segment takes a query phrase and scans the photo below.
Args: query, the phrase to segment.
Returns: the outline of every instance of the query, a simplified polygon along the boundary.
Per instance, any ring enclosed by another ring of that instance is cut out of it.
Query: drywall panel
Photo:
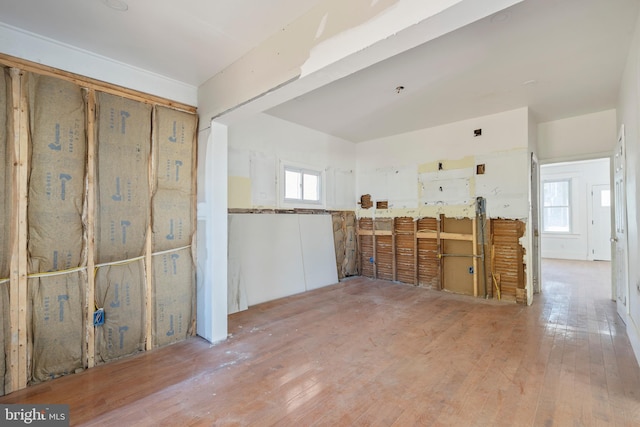
[[[442,214],[451,217],[471,217],[475,215],[474,203],[477,196],[486,197],[489,216],[513,218],[526,218],[528,214],[528,202],[529,184],[528,161],[529,113],[527,108],[519,109],[365,142],[356,145],[357,166],[357,194],[371,194],[373,200],[393,199],[395,191],[413,193],[414,204],[392,204],[385,216],[395,217],[408,216],[415,218],[436,216]],[[418,164],[413,182],[396,182],[381,178],[379,171],[394,170],[407,171]],[[484,163],[486,171],[484,175],[476,174],[476,167]],[[474,137],[473,130],[479,128],[483,130],[482,137]],[[369,216],[375,213],[359,210],[358,215]]]
[[[555,161],[578,160],[611,154],[617,139],[616,109],[612,109],[599,112],[550,122],[538,123],[538,157],[541,162]]]
[[[330,214],[325,215],[298,215],[300,231],[300,235],[306,290],[310,290],[333,284],[338,282],[334,246],[334,236],[332,232],[333,227]]]
[[[529,168],[530,156],[527,149],[513,149],[515,150],[504,151],[476,156],[476,164],[484,164],[484,174],[475,175],[475,196],[486,198],[486,209],[487,217],[494,218],[509,218],[516,219],[527,218],[529,214],[529,189],[530,185]]]
[[[283,162],[310,167],[325,172],[324,190],[327,210],[353,209],[355,205],[355,144],[329,135],[264,114],[258,114],[229,127],[229,176],[250,178],[251,186],[252,208],[271,208],[278,207],[278,186],[280,170],[279,165]]]
[[[252,203],[254,206],[267,207],[273,207],[277,206],[277,161],[275,155],[262,153],[252,153],[251,160]]]
[[[229,250],[228,305],[230,310],[238,311],[244,309],[244,301],[250,306],[338,282],[334,246],[331,215],[262,214],[230,214],[229,219]]]
[[[352,170],[345,170],[337,168],[329,167],[326,175],[327,185],[326,204],[334,209],[354,210],[356,202],[355,189],[355,172]]]
[[[252,186],[250,178],[235,176],[228,176],[228,209],[237,208],[252,208],[252,195],[251,190]]]
[[[229,242],[235,242],[229,246],[229,259],[236,259],[239,265],[234,271],[229,271],[229,283],[243,283],[247,294],[247,302],[249,306],[305,291],[305,281],[299,223],[296,215],[256,214],[231,214],[229,218]]]

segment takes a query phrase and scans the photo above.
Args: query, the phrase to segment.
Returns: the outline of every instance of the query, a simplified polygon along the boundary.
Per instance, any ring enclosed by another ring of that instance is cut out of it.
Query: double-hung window
[[[571,179],[564,179],[559,180],[547,181],[543,182],[543,231],[555,233],[571,233]]]
[[[301,203],[308,204],[322,204],[322,171],[288,166],[284,166],[284,203],[289,204]]]

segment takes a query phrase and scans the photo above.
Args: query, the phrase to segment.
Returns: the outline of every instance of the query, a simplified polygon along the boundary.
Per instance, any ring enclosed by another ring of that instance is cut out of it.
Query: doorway
[[[552,259],[597,262],[611,262],[611,213],[612,205],[611,182],[611,158],[605,158],[540,165],[540,206],[541,228],[541,258]],[[610,282],[608,281],[602,285],[610,289]]]

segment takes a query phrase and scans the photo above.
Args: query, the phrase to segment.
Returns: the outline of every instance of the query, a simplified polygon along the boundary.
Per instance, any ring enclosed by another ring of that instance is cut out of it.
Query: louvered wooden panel
[[[404,217],[395,219],[396,247],[396,280],[405,283],[415,284],[415,249],[414,220],[411,218]]]
[[[427,288],[440,289],[441,282],[440,267],[440,261],[438,257],[438,248],[436,239],[418,239],[418,267],[419,285]],[[436,231],[438,228],[438,222],[436,218],[423,218],[418,221],[418,231]]]

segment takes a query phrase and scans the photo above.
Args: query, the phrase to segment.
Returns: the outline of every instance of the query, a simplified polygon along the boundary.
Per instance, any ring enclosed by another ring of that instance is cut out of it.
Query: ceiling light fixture
[[[105,5],[112,9],[123,12],[128,10],[128,5],[125,1],[121,0],[101,0]]]
[[[495,14],[490,18],[491,22],[496,23],[506,22],[510,18],[510,14],[507,12],[499,12]]]

